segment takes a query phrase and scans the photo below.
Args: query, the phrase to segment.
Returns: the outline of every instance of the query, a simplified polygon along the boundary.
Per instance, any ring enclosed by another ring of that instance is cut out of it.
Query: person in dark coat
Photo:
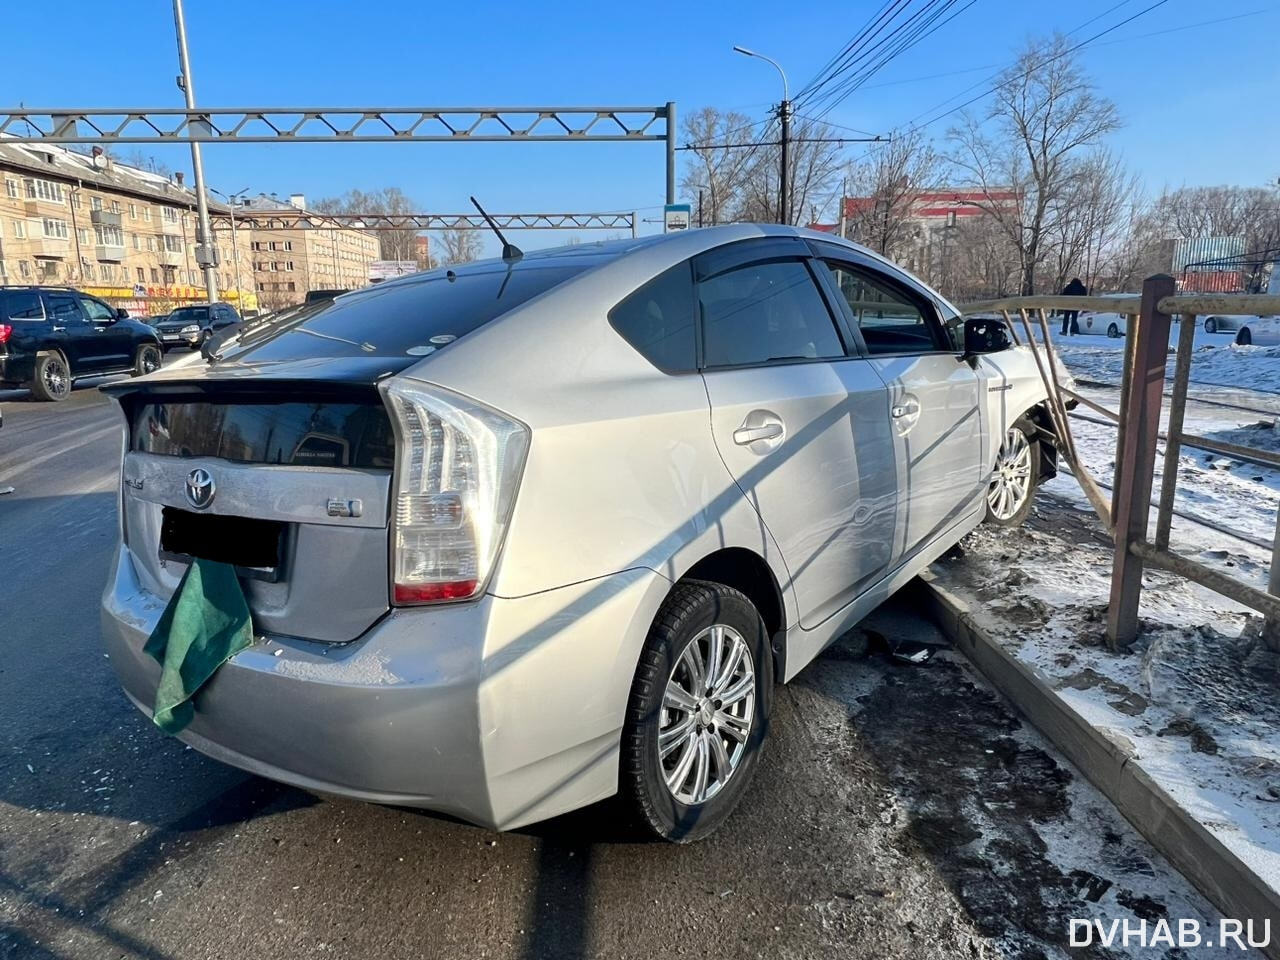
[[[1062,324],[1061,335],[1079,335],[1078,318],[1079,310],[1063,310],[1062,315]],[[1063,296],[1087,296],[1087,288],[1077,276],[1071,280],[1062,291]]]

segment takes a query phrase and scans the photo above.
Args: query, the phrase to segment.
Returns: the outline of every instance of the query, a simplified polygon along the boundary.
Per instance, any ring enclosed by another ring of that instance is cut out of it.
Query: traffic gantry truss
[[[448,229],[487,230],[491,228],[479,214],[444,214],[422,213],[387,214],[323,214],[305,211],[299,212],[238,210],[233,213],[211,212],[211,219],[214,230],[231,226],[233,215],[237,228],[249,227],[270,230],[307,229],[415,230],[444,230]],[[500,229],[624,229],[635,235],[636,215],[631,212],[614,213],[554,213],[492,214],[493,219]]]
[[[670,102],[659,106],[479,107],[373,107],[83,108],[0,108],[0,140],[19,143],[105,144],[126,143],[439,142],[633,142],[666,141],[666,202],[675,201],[676,106]]]

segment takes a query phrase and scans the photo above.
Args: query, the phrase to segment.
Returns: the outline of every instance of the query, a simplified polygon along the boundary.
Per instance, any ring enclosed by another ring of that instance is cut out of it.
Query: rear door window
[[[704,367],[738,366],[844,357],[845,351],[833,319],[805,263],[797,259],[743,265],[702,281],[698,287],[698,299],[702,318]]]
[[[44,320],[44,311],[41,304],[39,294],[33,291],[0,291],[0,319],[17,320]]]
[[[50,320],[56,323],[80,323],[87,322],[79,304],[77,297],[71,294],[53,293],[46,293],[45,297],[48,308],[47,312]]]

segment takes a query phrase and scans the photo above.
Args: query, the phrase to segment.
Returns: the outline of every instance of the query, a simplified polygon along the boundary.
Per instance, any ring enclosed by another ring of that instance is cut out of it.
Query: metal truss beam
[[[368,107],[103,108],[0,108],[0,136],[15,142],[99,143],[214,142],[389,142],[526,141],[648,141],[674,138],[674,104],[658,106],[550,107]]]
[[[393,214],[324,214],[301,211],[294,213],[283,211],[235,211],[235,226],[274,230],[305,229],[421,230],[463,229],[488,230],[489,226],[479,214],[443,214],[421,213]],[[634,212],[618,213],[557,213],[493,214],[493,219],[502,229],[623,229],[635,232],[636,218]],[[212,212],[211,217],[214,229],[230,228],[232,220],[231,213]]]

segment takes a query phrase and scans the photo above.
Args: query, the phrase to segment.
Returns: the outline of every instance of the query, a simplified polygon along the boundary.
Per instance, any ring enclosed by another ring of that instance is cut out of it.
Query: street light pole
[[[789,154],[791,111],[788,82],[782,67],[772,58],[740,46],[734,45],[733,50],[741,54],[768,62],[777,69],[782,79],[783,87],[783,98],[779,105],[778,112],[781,130],[780,137],[780,176],[779,199],[779,222],[785,224],[791,223],[791,210],[789,180]]]
[[[240,261],[237,238],[236,212],[235,208],[240,197],[248,193],[250,188],[245,188],[231,195],[224,194],[213,188],[209,188],[211,192],[220,195],[228,204],[230,217],[232,252],[237,299],[237,309],[242,315],[244,310],[243,301],[243,289],[241,284]]]
[[[208,303],[218,302],[218,289],[216,272],[217,258],[209,214],[200,144],[194,141],[190,144],[198,214],[196,259],[204,273]],[[181,0],[173,0],[173,6],[179,58],[180,74],[177,81],[184,93],[187,109],[194,110],[196,105],[190,67],[184,12]]]

